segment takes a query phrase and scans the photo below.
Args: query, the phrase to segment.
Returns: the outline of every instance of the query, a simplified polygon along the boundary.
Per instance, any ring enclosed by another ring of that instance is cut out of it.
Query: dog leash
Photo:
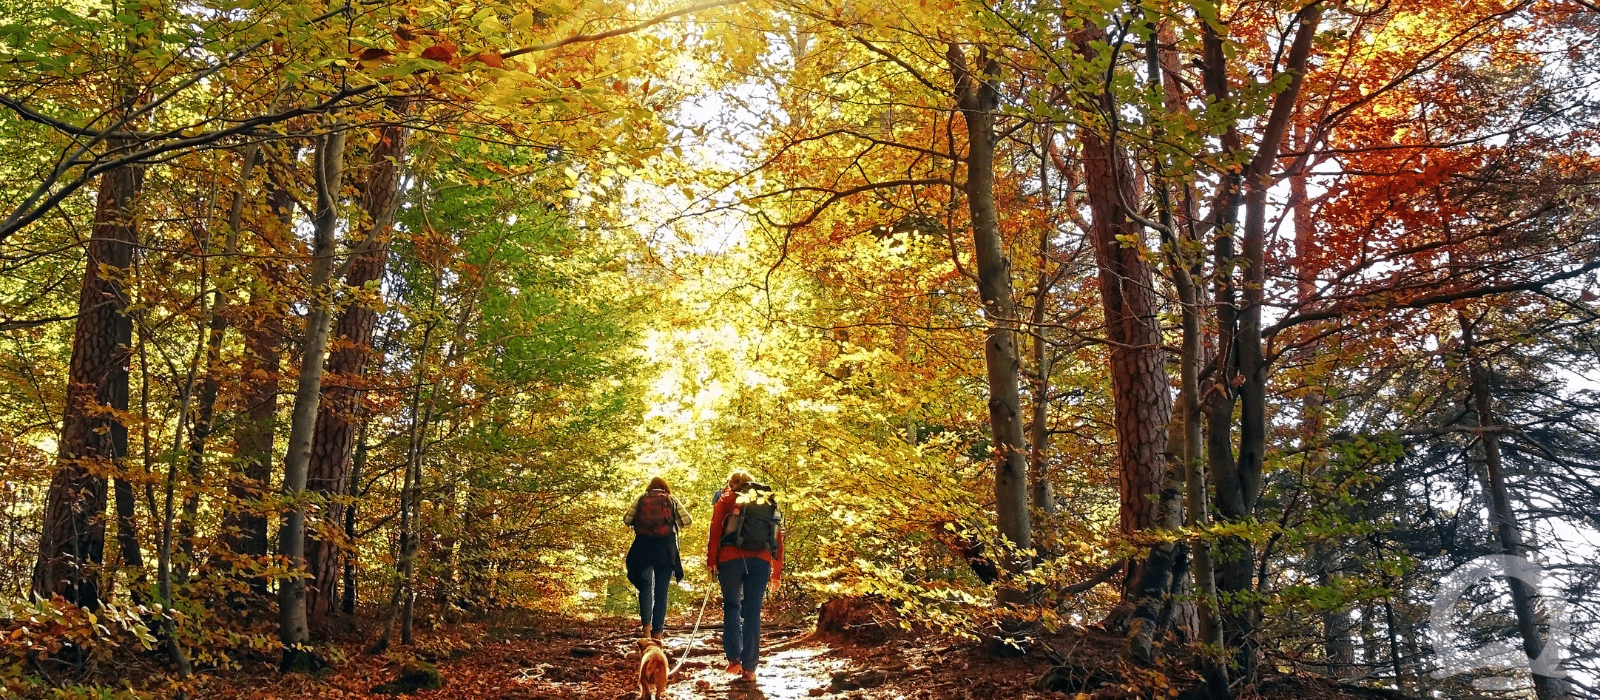
[[[699,614],[688,642],[682,656],[676,665],[668,674],[669,677],[677,673],[684,665],[690,653],[697,638],[699,628],[703,619],[704,613],[708,604],[711,590],[708,584]]]

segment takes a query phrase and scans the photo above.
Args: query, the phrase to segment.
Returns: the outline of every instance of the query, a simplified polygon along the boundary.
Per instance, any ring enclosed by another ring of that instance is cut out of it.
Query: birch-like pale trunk
[[[280,614],[279,637],[285,648],[282,663],[284,671],[301,672],[314,671],[321,662],[304,647],[309,640],[306,603],[305,517],[310,444],[314,428],[329,334],[336,231],[340,218],[339,209],[345,136],[336,128],[317,140],[314,180],[317,197],[309,288],[311,297],[301,349],[301,361],[284,464],[283,490],[290,505],[279,541],[279,553],[288,560],[293,573],[280,584],[279,596]]]
[[[998,95],[991,81],[998,69],[995,59],[982,50],[971,65],[959,46],[951,45],[946,56],[954,78],[957,101],[966,128],[967,146],[965,191],[973,235],[979,292],[988,326],[983,351],[990,394],[988,405],[994,454],[996,510],[999,533],[1018,549],[1032,548],[1028,486],[1028,444],[1024,436],[1020,396],[1020,362],[1016,345],[1017,308],[1013,296],[1011,269],[1000,235],[994,190],[995,122]],[[1006,555],[999,562],[1013,573],[1021,570],[1027,563]],[[1002,593],[1003,602],[1014,602],[1019,592]]]

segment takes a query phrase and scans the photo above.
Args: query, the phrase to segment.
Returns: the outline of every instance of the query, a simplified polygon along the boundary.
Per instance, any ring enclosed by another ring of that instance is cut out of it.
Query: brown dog
[[[639,671],[640,700],[649,700],[651,696],[651,688],[655,691],[655,700],[663,700],[668,681],[668,660],[659,640],[644,637],[636,642],[642,653]]]

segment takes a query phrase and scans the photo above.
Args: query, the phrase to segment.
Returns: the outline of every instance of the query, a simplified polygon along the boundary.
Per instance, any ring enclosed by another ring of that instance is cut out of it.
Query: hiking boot
[[[659,641],[663,638],[663,632],[659,630],[651,632],[649,636],[653,639]]]
[[[742,676],[745,672],[740,662],[738,661],[730,661],[727,666],[726,670],[729,675]]]
[[[743,682],[754,683],[756,682],[756,674],[754,670],[746,670],[741,675],[739,680]]]

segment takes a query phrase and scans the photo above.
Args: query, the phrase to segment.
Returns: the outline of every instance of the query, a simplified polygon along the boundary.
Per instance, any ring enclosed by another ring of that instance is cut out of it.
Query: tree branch
[[[642,30],[670,19],[700,11],[730,5],[741,4],[747,0],[718,0],[703,3],[655,17],[637,24],[597,33],[573,35],[557,41],[518,48],[501,54],[501,58],[511,58],[530,53],[547,51],[576,43],[593,42]]]
[[[948,90],[943,90],[935,85],[918,71],[893,54],[871,43],[864,38],[857,35],[850,36],[871,51],[895,63],[908,72],[911,76],[937,94],[947,94]]]
[[[53,175],[40,185],[36,192],[14,210],[0,226],[0,243],[48,212],[99,174],[175,151],[208,146],[235,136],[249,135],[257,127],[284,121],[303,115],[324,113],[332,110],[345,100],[377,89],[381,85],[375,83],[364,86],[345,88],[317,105],[301,107],[242,121],[230,128],[169,141],[131,152],[121,157],[99,162],[68,160],[57,171],[61,174],[74,165],[88,166],[74,179],[39,201],[59,180],[59,175]]]
[[[788,230],[804,227],[813,221],[836,202],[847,197],[869,191],[909,186],[942,185],[954,188],[955,184],[943,178],[928,178],[924,179],[909,179],[893,180],[866,184],[845,190],[833,192],[830,196],[799,221],[786,224],[774,222],[775,227]],[[821,188],[804,187],[806,188],[791,188],[784,191],[820,190]]]
[[[1375,307],[1363,307],[1359,301],[1391,293],[1390,289],[1375,290],[1343,302],[1327,310],[1296,315],[1286,318],[1269,328],[1265,334],[1271,335],[1293,326],[1314,321],[1335,319],[1362,308],[1374,308],[1378,310],[1409,308],[1420,308],[1457,301],[1522,291],[1541,291],[1549,285],[1575,278],[1600,269],[1600,261],[1594,261],[1569,271],[1553,274],[1540,279],[1511,284],[1487,286],[1430,295],[1391,305]]]
[[[51,323],[75,319],[79,316],[75,314],[68,316],[55,316],[32,319],[7,319],[0,322],[0,332],[34,327]]]

